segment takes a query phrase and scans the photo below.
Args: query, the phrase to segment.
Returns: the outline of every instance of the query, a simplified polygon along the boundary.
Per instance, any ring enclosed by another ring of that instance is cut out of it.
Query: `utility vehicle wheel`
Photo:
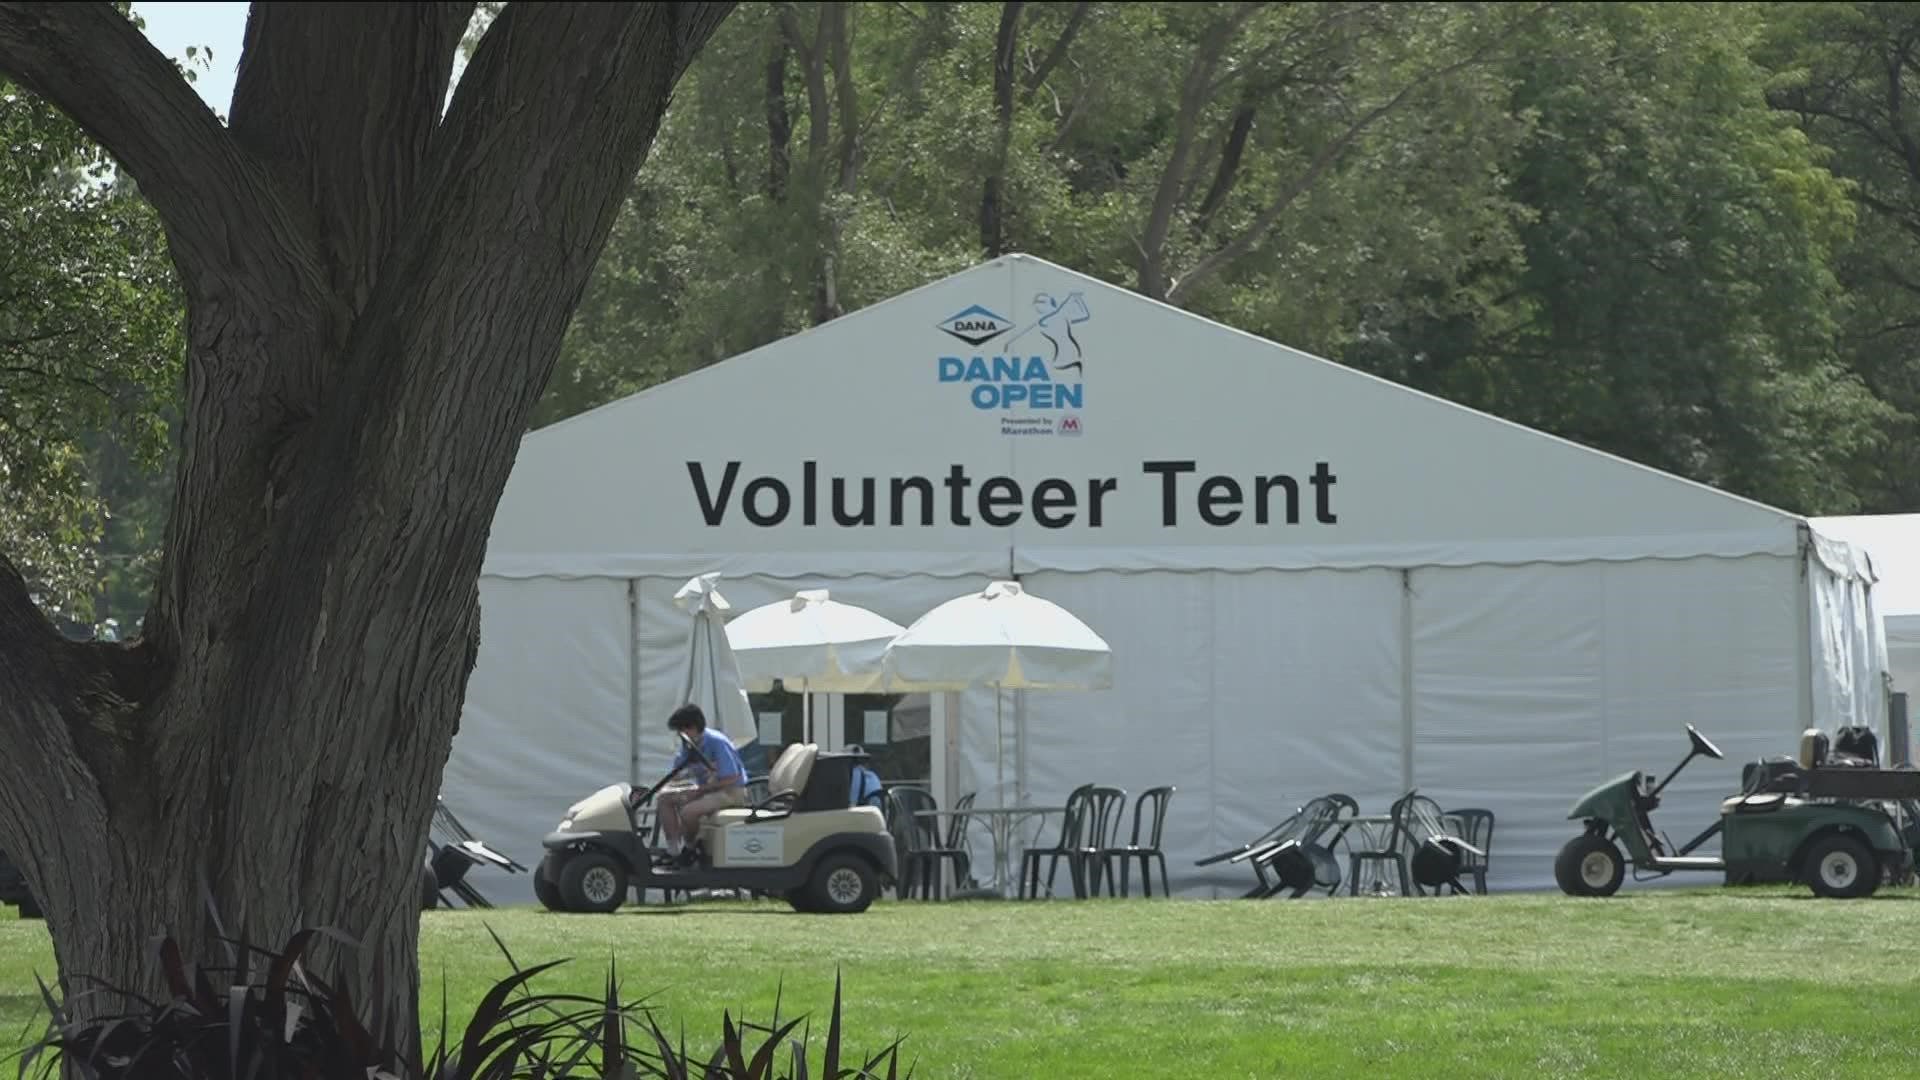
[[[1871,850],[1857,838],[1843,833],[1830,833],[1816,839],[1807,850],[1802,865],[1804,877],[1816,895],[1827,898],[1846,899],[1863,898],[1871,895],[1877,888],[1881,870]]]
[[[559,869],[558,881],[560,897],[568,910],[579,912],[606,913],[616,910],[626,899],[628,884],[626,870],[616,859],[602,851],[582,851],[571,855]]]
[[[428,867],[423,869],[422,884],[422,898],[423,910],[430,910],[438,906],[439,894],[437,879],[432,869]]]
[[[788,890],[782,896],[796,912],[809,913],[813,910],[810,898],[810,885]]]
[[[534,873],[533,887],[538,901],[550,911],[566,911],[565,906],[554,878],[549,876],[552,871],[552,856],[544,856]]]
[[[1556,880],[1563,892],[1570,896],[1589,897],[1604,897],[1614,895],[1624,879],[1625,863],[1616,845],[1601,835],[1586,833],[1568,842],[1556,857],[1554,868]]]
[[[875,870],[864,859],[850,854],[833,854],[819,861],[807,888],[807,897],[811,910],[822,913],[860,913],[868,908],[879,891]]]

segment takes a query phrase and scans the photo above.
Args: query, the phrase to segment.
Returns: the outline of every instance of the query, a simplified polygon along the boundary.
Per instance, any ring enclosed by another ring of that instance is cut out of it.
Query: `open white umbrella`
[[[860,693],[874,690],[881,677],[885,648],[903,630],[899,625],[869,610],[830,599],[828,590],[802,590],[790,598],[766,604],[743,613],[727,624],[728,640],[747,686],[756,691],[769,690],[775,680],[798,687],[803,696],[807,730],[811,739],[810,693]]]
[[[1104,689],[1112,686],[1111,646],[1086,624],[1056,604],[1027,593],[1017,581],[995,581],[982,590],[946,601],[914,622],[887,647],[883,659],[884,685],[889,689],[924,691],[954,691],[989,685],[996,689],[996,739],[1004,738],[1000,690],[1057,689]],[[1004,799],[1004,773],[997,741],[996,764]]]
[[[733,609],[717,588],[718,573],[709,573],[692,578],[674,595],[674,603],[692,617],[687,667],[680,702],[698,704],[706,715],[707,725],[733,739],[755,730],[754,719],[741,674],[729,644],[725,626],[725,614]]]

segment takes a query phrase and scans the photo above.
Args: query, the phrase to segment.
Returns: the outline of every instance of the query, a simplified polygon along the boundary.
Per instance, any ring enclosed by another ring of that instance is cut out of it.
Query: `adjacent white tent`
[[[714,571],[741,610],[818,587],[906,626],[943,601],[1012,578],[1097,628],[1116,656],[1110,690],[1022,695],[1020,785],[1043,804],[1088,781],[1142,789],[1177,784],[1165,836],[1175,889],[1194,896],[1236,895],[1246,884],[1238,867],[1204,877],[1192,860],[1255,835],[1310,796],[1342,790],[1376,813],[1412,785],[1447,805],[1495,810],[1492,887],[1551,888],[1551,856],[1574,829],[1565,809],[1587,788],[1631,767],[1665,771],[1684,753],[1690,721],[1728,752],[1726,762],[1696,762],[1666,791],[1660,819],[1677,838],[1697,832],[1750,759],[1790,752],[1803,727],[1882,722],[1885,660],[1864,559],[1801,518],[1566,442],[1216,324],[1033,258],[1011,255],[528,435],[495,519],[482,583],[483,642],[445,782],[445,800],[486,840],[529,864],[567,803],[610,780],[651,778],[671,753],[663,723],[679,688],[686,625],[670,601],[687,577]],[[934,696],[933,784],[943,803],[994,782],[993,691]]]
[[[1813,523],[1817,530],[1868,554],[1875,577],[1873,599],[1883,627],[1892,689],[1907,693],[1913,702],[1920,705],[1920,514],[1891,514],[1816,518]]]

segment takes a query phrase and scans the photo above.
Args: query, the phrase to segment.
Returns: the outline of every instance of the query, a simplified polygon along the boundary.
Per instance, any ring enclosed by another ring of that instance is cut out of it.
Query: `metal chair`
[[[1068,859],[1071,874],[1073,853],[1080,845],[1082,821],[1087,802],[1087,794],[1096,785],[1088,784],[1075,789],[1067,798],[1059,835],[1054,845],[1047,847],[1031,847],[1022,849],[1022,865],[1019,895],[1022,899],[1036,899],[1040,888],[1039,876],[1041,859],[1048,860],[1047,887],[1048,896],[1052,895],[1054,877],[1061,859]]]
[[[1103,848],[1100,854],[1110,897],[1115,895],[1112,860],[1120,859],[1120,896],[1130,896],[1129,874],[1133,860],[1139,859],[1142,869],[1143,896],[1151,897],[1151,864],[1158,860],[1163,886],[1163,896],[1171,896],[1164,854],[1161,847],[1164,822],[1170,800],[1177,789],[1171,785],[1146,789],[1135,802],[1130,842],[1125,846]],[[1142,838],[1143,824],[1147,834],[1143,845]]]
[[[963,873],[970,854],[962,847],[941,844],[937,818],[921,816],[920,811],[938,811],[937,803],[931,794],[921,789],[901,787],[886,791],[886,797],[894,807],[888,817],[900,859],[901,878],[897,891],[899,898],[905,899],[917,883],[923,899],[944,898],[945,890],[942,871],[949,859],[956,863],[956,882]]]
[[[1080,842],[1071,850],[1068,863],[1073,873],[1076,898],[1084,899],[1097,894],[1105,863],[1104,853],[1117,846],[1121,827],[1125,817],[1127,793],[1123,788],[1099,785],[1087,789]]]
[[[1452,822],[1455,834],[1480,851],[1476,852],[1464,852],[1462,871],[1473,876],[1477,894],[1486,896],[1492,838],[1495,826],[1495,815],[1491,810],[1476,808],[1448,810],[1444,817]]]

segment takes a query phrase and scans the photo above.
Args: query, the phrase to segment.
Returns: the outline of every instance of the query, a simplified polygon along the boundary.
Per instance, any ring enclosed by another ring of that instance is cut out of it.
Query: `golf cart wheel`
[[[1864,898],[1872,894],[1879,884],[1880,868],[1871,850],[1857,838],[1844,833],[1829,833],[1816,839],[1808,848],[1802,864],[1803,875],[1815,894],[1823,898],[1846,899]]]
[[[871,865],[859,856],[848,854],[834,854],[822,859],[817,865],[807,888],[807,901],[814,912],[835,914],[864,912],[879,892],[877,877]]]
[[[566,907],[559,892],[555,879],[558,874],[552,870],[552,855],[544,856],[533,876],[533,886],[536,898],[549,911],[565,911]]]
[[[1625,862],[1616,845],[1601,835],[1586,833],[1568,842],[1556,857],[1554,868],[1557,883],[1566,895],[1581,897],[1604,897],[1614,895],[1625,878]]]
[[[558,882],[560,897],[568,910],[580,912],[609,913],[619,908],[626,898],[628,886],[626,869],[614,858],[605,852],[589,850],[575,853],[565,861],[559,869]]]
[[[427,867],[423,869],[422,886],[422,900],[423,910],[431,910],[438,906],[439,898],[438,880],[431,867]]]
[[[795,911],[805,913],[814,911],[811,901],[810,885],[785,891],[782,896]]]

